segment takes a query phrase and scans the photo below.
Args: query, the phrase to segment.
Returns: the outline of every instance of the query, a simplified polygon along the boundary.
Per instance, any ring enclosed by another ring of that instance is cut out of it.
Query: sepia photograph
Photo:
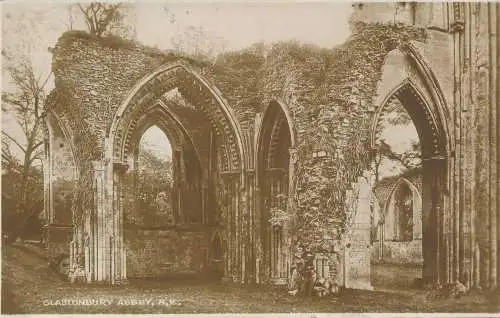
[[[426,317],[500,317],[500,2],[288,1],[127,1],[79,2],[3,1],[1,5],[1,119],[2,141],[1,225],[1,315],[148,315],[234,317],[341,317],[347,315]]]

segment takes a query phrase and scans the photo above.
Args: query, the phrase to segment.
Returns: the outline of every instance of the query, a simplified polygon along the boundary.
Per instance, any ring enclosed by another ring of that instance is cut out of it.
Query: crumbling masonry
[[[215,263],[223,269],[223,279],[237,282],[286,283],[298,244],[315,251],[317,271],[350,288],[370,288],[370,214],[373,207],[371,160],[377,137],[378,118],[386,102],[397,97],[412,117],[422,145],[423,163],[422,206],[423,278],[431,283],[462,282],[468,287],[496,288],[500,282],[499,241],[500,222],[499,147],[499,51],[500,5],[493,3],[355,3],[352,19],[353,34],[344,45],[331,49],[280,43],[267,51],[255,46],[243,51],[224,54],[213,64],[175,56],[113,38],[95,39],[80,31],[63,33],[53,53],[55,88],[49,96],[48,141],[45,180],[46,245],[52,253],[69,253],[71,276],[93,282],[121,283],[134,276],[159,276],[170,273],[204,273]],[[138,143],[144,131],[155,124],[167,134],[173,148],[175,224],[166,226],[139,225],[134,190]],[[291,217],[279,224],[270,224],[271,211],[282,210]],[[183,96],[183,103],[167,98],[174,88]]]

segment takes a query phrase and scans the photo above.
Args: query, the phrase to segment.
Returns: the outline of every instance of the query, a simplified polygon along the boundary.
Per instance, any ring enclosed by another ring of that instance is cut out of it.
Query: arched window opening
[[[408,185],[404,182],[403,182],[396,193],[396,205],[398,220],[398,227],[397,238],[399,241],[408,242],[413,240],[413,201],[412,192]]]
[[[417,121],[421,118],[408,111],[417,107],[418,105],[395,94],[385,104],[379,116],[376,128],[374,172],[376,181],[374,191],[377,198],[379,214],[371,219],[378,221],[372,225],[372,230],[378,234],[373,245],[372,261],[397,264],[412,264],[418,267],[423,264],[422,243],[420,233],[422,233],[422,182],[423,178],[422,159],[422,133],[418,129],[422,129],[422,123]]]
[[[376,141],[377,153],[375,160],[375,171],[376,183],[387,177],[398,176],[417,169],[421,169],[422,163],[421,145],[419,135],[412,119],[398,98],[393,98],[388,101],[380,115],[379,122],[377,126],[377,137]]]
[[[172,156],[172,148],[167,137],[161,129],[156,126],[151,126],[143,135],[139,143],[139,148],[137,162],[138,167],[137,172],[136,187],[138,215],[138,220],[142,225],[153,226],[175,225],[174,208],[172,195],[173,181]]]

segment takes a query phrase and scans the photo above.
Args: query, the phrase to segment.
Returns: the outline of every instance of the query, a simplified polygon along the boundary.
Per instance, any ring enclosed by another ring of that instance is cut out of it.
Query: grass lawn
[[[98,285],[73,285],[60,279],[48,266],[47,261],[41,255],[17,246],[3,246],[2,251],[2,313],[48,314],[55,313],[73,314],[110,313],[231,313],[239,312],[248,313],[282,312],[286,313],[301,312],[500,312],[500,295],[486,292],[467,295],[459,299],[435,300],[427,300],[425,292],[418,290],[408,290],[404,292],[346,290],[339,295],[322,298],[301,298],[289,296],[282,288],[271,286],[244,286],[237,284],[227,284],[211,281],[189,280],[131,280],[128,285],[117,287]],[[87,304],[70,304],[69,301],[87,301]],[[92,300],[95,304],[88,305]]]

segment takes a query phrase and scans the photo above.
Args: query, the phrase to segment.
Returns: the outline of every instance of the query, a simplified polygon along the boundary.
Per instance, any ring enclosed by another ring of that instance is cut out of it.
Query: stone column
[[[52,180],[52,164],[50,148],[51,143],[49,139],[50,135],[45,138],[44,142],[45,150],[45,155],[42,164],[43,170],[44,192],[44,217],[47,224],[53,224],[53,213],[51,208],[52,200],[51,202]]]
[[[226,218],[223,222],[224,222],[226,229],[227,248],[226,253],[226,270],[222,281],[238,282],[241,278],[241,259],[241,235],[242,229],[240,219],[240,190],[239,173],[226,172],[222,177],[225,185],[227,202],[226,203],[227,209],[225,214]]]
[[[253,171],[249,172],[247,170],[246,174],[247,194],[246,192],[247,201],[247,216],[246,221],[247,237],[247,241],[245,252],[245,270],[246,276],[245,281],[249,283],[255,283],[257,278],[256,274],[255,259],[256,240],[255,221],[255,215],[256,211],[255,204],[255,175]]]
[[[255,181],[256,187],[254,197],[255,212],[254,215],[254,234],[255,238],[254,242],[255,264],[255,268],[256,282],[257,284],[261,283],[264,279],[263,274],[265,271],[263,267],[262,268],[264,258],[263,256],[264,254],[262,246],[263,242],[262,237],[262,226],[261,222],[262,212],[261,204],[262,200],[260,185]]]
[[[105,281],[110,279],[110,255],[108,234],[111,229],[108,223],[109,219],[106,212],[105,201],[105,186],[106,184],[105,179],[104,164],[100,161],[93,162],[95,186],[95,208],[94,212],[96,217],[94,219],[96,223],[96,230],[93,234],[94,247],[96,250],[94,271],[96,271],[94,278],[97,281]]]
[[[232,225],[234,229],[233,236],[235,241],[234,244],[234,255],[233,278],[233,282],[238,282],[241,278],[241,235],[242,229],[241,225],[240,196],[240,192],[239,175],[231,174],[231,192],[230,196],[232,199],[232,208],[233,220],[234,224]]]
[[[298,150],[295,148],[289,148],[289,158],[288,177],[286,191],[287,198],[286,203],[286,210],[288,215],[292,218],[295,212],[295,208],[293,198],[294,187],[295,177],[295,166],[297,162],[298,158]],[[283,225],[283,246],[282,244],[284,262],[285,266],[284,270],[285,270],[284,276],[288,280],[290,272],[290,268],[292,264],[292,239],[293,235],[291,225],[291,220]]]
[[[123,182],[129,166],[123,163],[113,163],[113,186],[111,190],[112,192],[112,204],[111,208],[113,220],[113,242],[112,246],[113,264],[112,268],[113,272],[112,278],[115,284],[123,284],[127,282],[126,271],[126,253],[124,244],[123,221],[124,206],[125,202],[123,202],[124,196],[124,187]]]
[[[499,254],[498,243],[499,238],[497,230],[498,216],[498,210],[500,210],[500,205],[498,202],[498,187],[500,174],[498,171],[499,158],[498,160],[499,146],[498,131],[499,103],[498,99],[499,97],[497,89],[498,85],[498,75],[500,68],[498,61],[500,52],[498,43],[499,39],[498,35],[499,13],[499,3],[488,3],[488,19],[489,25],[488,27],[490,70],[489,84],[490,88],[489,92],[490,110],[489,134],[490,162],[490,178],[489,182],[490,188],[490,248],[490,277],[489,284],[491,289],[496,289],[498,286],[499,275],[498,270],[499,266],[498,261]]]
[[[249,237],[248,216],[249,211],[248,206],[248,188],[245,182],[246,180],[242,174],[239,182],[236,186],[240,212],[239,213],[238,226],[240,234],[240,240],[238,248],[239,252],[239,263],[240,261],[239,271],[240,283],[245,284],[247,277],[247,269],[246,265],[247,259],[247,250]]]
[[[425,282],[432,283],[436,282],[438,266],[437,260],[438,254],[437,250],[438,242],[438,227],[437,223],[438,217],[434,203],[437,199],[437,192],[435,176],[436,168],[435,162],[431,159],[423,158],[423,175],[422,198],[422,247],[424,264],[423,265],[423,278]]]
[[[358,177],[358,184],[359,190],[357,200],[357,205],[352,225],[352,228],[348,229],[350,236],[346,242],[344,255],[345,269],[345,287],[348,288],[372,290],[370,270],[371,254],[370,234],[371,228],[371,203],[373,175],[366,170],[361,177]]]
[[[476,70],[477,74],[476,83],[477,102],[476,109],[476,147],[475,151],[477,164],[475,173],[476,177],[476,182],[474,198],[475,202],[477,217],[476,216],[477,237],[479,248],[479,262],[480,283],[481,287],[488,288],[490,284],[491,247],[490,240],[490,231],[486,230],[491,227],[490,220],[490,172],[490,145],[489,141],[490,131],[489,123],[491,118],[490,109],[490,77],[489,44],[490,40],[488,32],[489,25],[488,20],[488,3],[480,3],[478,6],[477,16],[478,20],[477,29],[477,39],[476,56],[478,65]]]

